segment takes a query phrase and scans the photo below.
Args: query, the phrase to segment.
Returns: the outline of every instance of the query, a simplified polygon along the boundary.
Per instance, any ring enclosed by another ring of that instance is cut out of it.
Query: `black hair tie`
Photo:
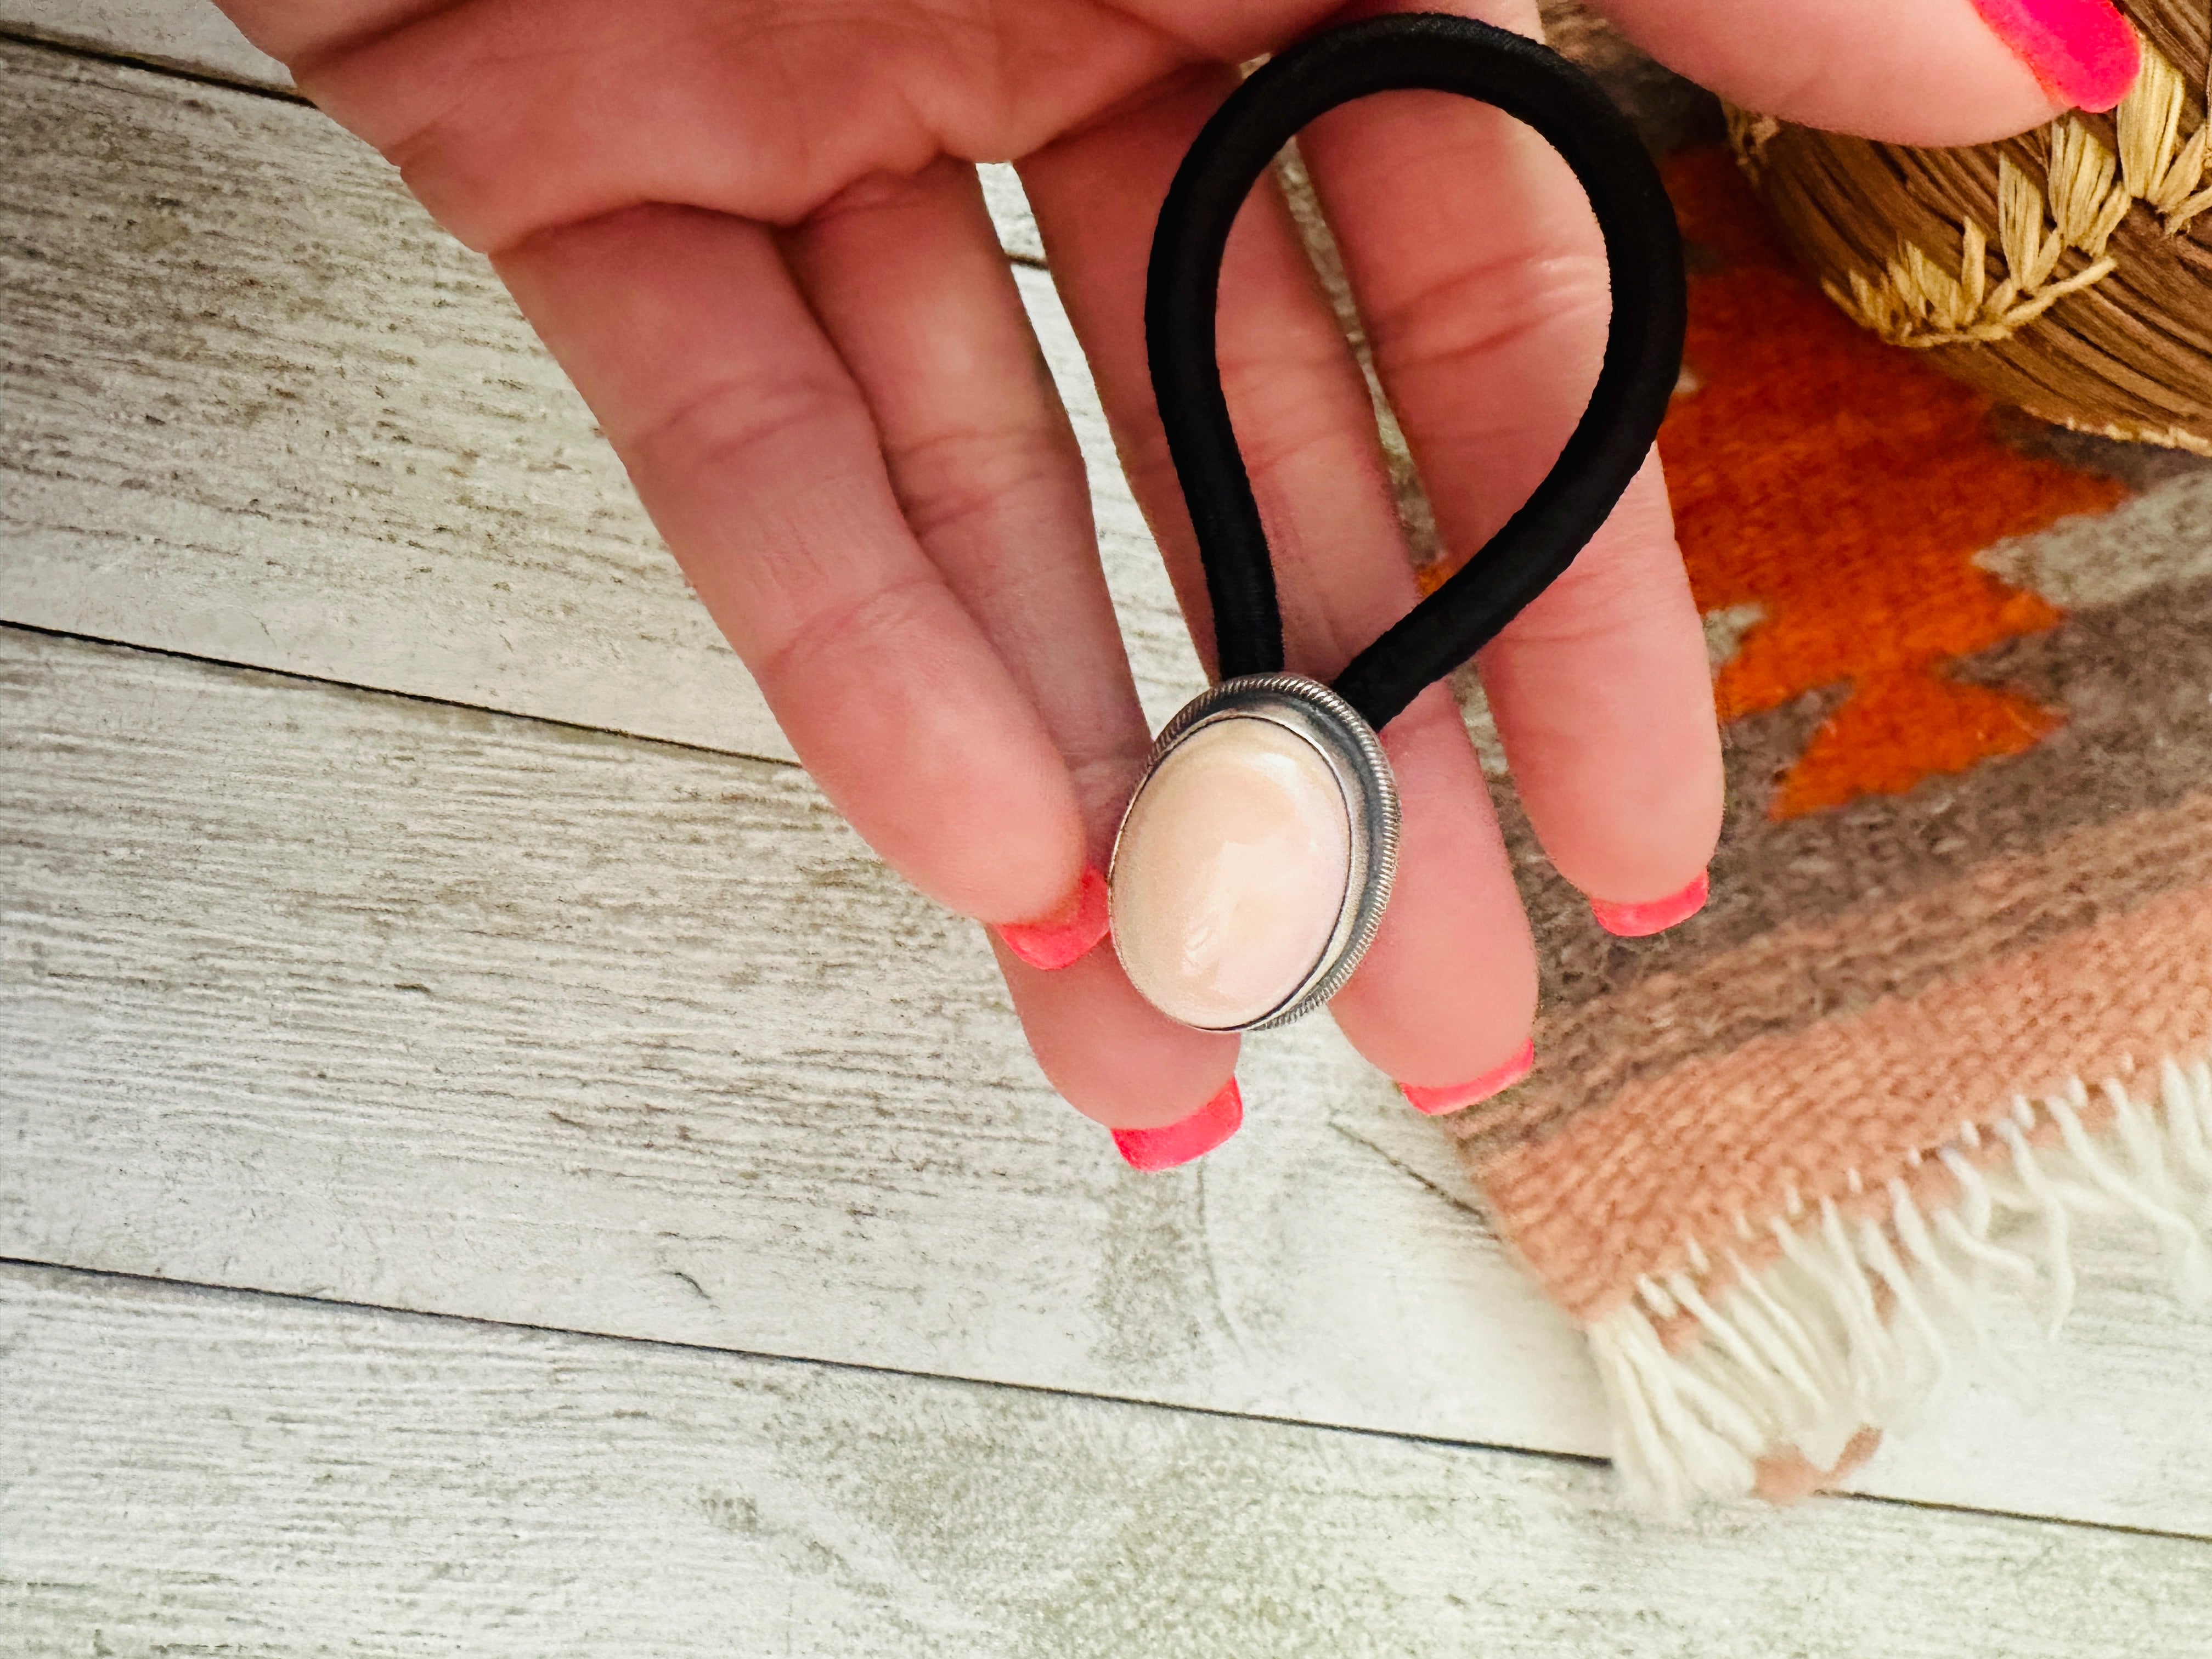
[[[1139,989],[1172,1016],[1206,1029],[1253,1030],[1294,1018],[1335,994],[1373,939],[1395,872],[1398,805],[1376,732],[1427,686],[1468,659],[1556,579],[1607,518],[1651,447],[1679,374],[1686,294],[1679,235],[1664,188],[1633,129],[1587,75],[1529,39],[1457,16],[1407,13],[1328,31],[1279,55],[1243,83],[1205,126],[1179,169],[1162,208],[1151,257],[1145,321],[1154,390],[1206,572],[1222,678],[1164,728],[1117,837],[1110,887],[1116,947]],[[1281,624],[1267,544],[1219,381],[1215,325],[1220,265],[1231,228],[1252,185],[1291,137],[1327,110],[1370,94],[1410,88],[1454,92],[1493,106],[1534,128],[1565,159],[1590,199],[1608,255],[1613,310],[1602,365],[1586,410],[1553,466],[1521,508],[1465,566],[1356,657],[1330,687],[1285,672]]]

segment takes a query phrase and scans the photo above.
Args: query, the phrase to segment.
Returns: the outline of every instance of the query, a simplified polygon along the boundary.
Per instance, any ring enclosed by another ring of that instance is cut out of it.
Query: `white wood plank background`
[[[1255,1045],[1253,1130],[1193,1172],[1133,1178],[1036,1081],[978,940],[890,881],[787,768],[729,757],[787,755],[739,668],[693,605],[582,410],[480,264],[430,228],[374,158],[298,104],[33,49],[0,48],[7,348],[0,398],[0,620],[599,728],[588,732],[14,632],[0,633],[5,934],[0,940],[0,1253],[89,1267],[1557,1451],[1601,1449],[1596,1401],[1574,1339],[1482,1230],[1443,1142],[1319,1026]],[[1180,1523],[1153,1506],[1110,1532],[1046,1527],[929,1560],[776,1459],[858,1435],[696,1410],[697,1376],[793,1366],[171,1291],[165,1334],[120,1328],[113,1286],[38,1275],[40,1344],[9,1343],[19,1287],[0,1289],[0,1401],[27,1399],[0,1534],[0,1590],[60,1631],[93,1613],[112,1652],[215,1637],[271,1653],[358,1630],[350,1653],[458,1631],[471,1652],[600,1651],[615,1627],[684,1652],[734,1630],[763,1650],[1089,1652],[1534,1651],[1533,1633],[1629,1652],[1767,1652],[1776,1617],[1804,1652],[2112,1652],[2081,1610],[2119,1595],[2175,1652],[2204,1645],[2200,1547],[1854,1504],[1665,1535],[1607,1517],[1584,1467],[1062,1399],[1028,1471],[1086,1470],[1060,1491],[1115,1491],[1116,1458],[1175,1470],[1177,1503],[1243,1524],[1255,1467],[1199,1436],[1267,1436],[1289,1577],[1220,1588],[1249,1546],[1165,1569],[1129,1540]],[[1869,1492],[2212,1535],[2212,1326],[2179,1319],[2127,1239],[2088,1245],[2085,1307],[2063,1346],[2015,1346],[2014,1376],[1966,1386],[1862,1477]],[[1047,279],[1024,270],[1024,292],[1085,444],[1109,571],[1155,720],[1195,684],[1189,653]],[[483,1410],[440,1419],[431,1382],[382,1388],[426,1330],[453,1344],[454,1390],[498,1401],[512,1342],[551,1344],[544,1370],[568,1379],[592,1355],[631,1378],[659,1450],[612,1461]],[[265,87],[269,66],[182,0],[0,0],[0,28]],[[728,1556],[653,1551],[690,1510],[624,1511],[631,1474],[720,1455],[743,1492],[811,1517]],[[1002,1390],[805,1369],[858,1390],[829,1420],[892,1423],[901,1442],[994,1445],[1045,1420]],[[265,1413],[274,1349],[372,1429],[275,1473],[250,1451],[308,1417]],[[409,1483],[434,1495],[399,1527],[426,1583],[480,1555],[486,1525],[555,1543],[489,1563],[449,1601],[400,1595],[376,1555]],[[106,1407],[39,1377],[207,1378],[206,1409],[170,1434],[155,1382]],[[562,1542],[558,1516],[513,1530],[516,1492],[583,1494],[628,1519]],[[63,1461],[107,1442],[152,1448],[94,1503]],[[1000,172],[994,207],[1011,252],[1036,258],[1033,229]],[[76,1577],[15,1559],[16,1544],[74,1539]],[[239,1565],[276,1558],[283,1595],[255,1601]],[[173,1528],[138,1553],[100,1543],[153,1516]],[[1141,1631],[1072,1615],[1071,1583]],[[1116,1595],[1133,1559],[1176,1596]],[[2043,1562],[2002,1608],[1978,1587]],[[1435,1565],[1404,1540],[1448,1510]],[[1137,1447],[1082,1462],[1125,1418]]]
[[[2212,1547],[2196,1542],[1842,1499],[1679,1528],[1620,1515],[1599,1468],[1550,1460],[731,1356],[0,1267],[0,1623],[10,1653],[70,1656],[496,1656],[944,1655],[1095,1659],[1617,1656],[1829,1659],[2125,1659],[2212,1650]]]
[[[1316,1021],[1253,1042],[1244,1067],[1251,1126],[1200,1166],[1164,1176],[1136,1176],[1036,1079],[979,937],[889,878],[790,768],[103,647],[0,630],[0,855],[10,909],[0,983],[0,1255],[220,1284],[1580,1453],[1605,1449],[1597,1396],[1574,1336],[1473,1217],[1445,1140]],[[1980,1506],[2212,1534],[2212,1443],[2201,1400],[2212,1365],[2212,1322],[2179,1317],[2138,1240],[2087,1241],[2081,1321],[2061,1345],[2021,1344],[2022,1382],[1972,1388],[1863,1481],[1869,1489]]]

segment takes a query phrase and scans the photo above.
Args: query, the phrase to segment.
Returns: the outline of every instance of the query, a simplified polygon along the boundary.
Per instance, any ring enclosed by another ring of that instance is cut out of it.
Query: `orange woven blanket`
[[[2212,1274],[2204,1226],[2212,1218],[2212,461],[2070,435],[2027,422],[1856,329],[1792,266],[1723,149],[1677,155],[1669,174],[1692,254],[1692,320],[1684,382],[1662,443],[1686,552],[1712,635],[1734,797],[1709,908],[1666,937],[1632,943],[1604,937],[1518,832],[1548,972],[1534,1079],[1451,1121],[1506,1239],[1589,1333],[1612,1397],[1622,1471],[1662,1501],[1756,1490],[1780,1498],[1832,1480],[1915,1401],[2008,1285],[2060,1314],[2073,1290],[2068,1228],[2084,1212],[2128,1213],[2186,1279]]]

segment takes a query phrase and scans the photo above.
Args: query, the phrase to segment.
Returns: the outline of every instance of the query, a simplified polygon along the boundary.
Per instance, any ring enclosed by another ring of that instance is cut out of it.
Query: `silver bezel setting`
[[[1224,1031],[1261,1030],[1293,1021],[1333,998],[1349,979],[1376,937],[1395,882],[1400,830],[1400,804],[1389,763],[1375,732],[1348,702],[1328,686],[1304,676],[1279,673],[1242,677],[1218,684],[1188,703],[1163,727],[1149,755],[1145,772],[1123,814],[1108,874],[1109,900],[1129,814],[1163,763],[1182,742],[1206,727],[1230,719],[1263,719],[1299,737],[1319,754],[1339,787],[1350,830],[1350,858],[1346,891],[1328,945],[1307,975],[1280,1004],[1257,1018],[1237,1025],[1196,1028]]]

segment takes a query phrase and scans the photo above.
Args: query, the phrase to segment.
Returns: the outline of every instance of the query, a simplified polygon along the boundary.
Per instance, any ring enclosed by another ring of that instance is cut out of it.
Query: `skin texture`
[[[1079,457],[985,213],[971,163],[1018,161],[1069,312],[1202,653],[1209,628],[1189,529],[1162,444],[1141,349],[1142,270],[1157,206],[1184,148],[1248,60],[1333,21],[1328,6],[1279,0],[229,0],[227,9],[327,112],[381,150],[453,234],[487,253],[597,414],[667,541],[828,796],[891,865],[938,900],[992,924],[1067,915],[1086,864],[1100,866],[1149,742],[1099,572]],[[1607,322],[1607,280],[1595,227],[1569,175],[1537,139],[1486,109],[1428,94],[1399,94],[1330,114],[1305,142],[1386,381],[1452,546],[1471,553],[1550,465],[1593,380]],[[1571,571],[1486,652],[1481,668],[1530,818],[1564,874],[1601,901],[1650,903],[1696,879],[1717,836],[1721,774],[1703,646],[1655,459]],[[1272,185],[1261,188],[1231,239],[1221,295],[1224,380],[1277,558],[1291,666],[1326,677],[1415,600],[1364,387]],[[1383,733],[1405,794],[1404,865],[1383,934],[1334,1009],[1354,1044],[1401,1082],[1450,1088],[1514,1062],[1534,1017],[1534,956],[1478,766],[1448,694],[1434,688]],[[1613,0],[1619,21],[1656,54],[1756,107],[1895,139],[1965,143],[2027,128],[2054,113],[2053,98],[1964,0]],[[1051,972],[1025,963],[994,935],[1013,998],[1047,1077],[1082,1112],[1122,1130],[1173,1125],[1221,1097],[1237,1043],[1174,1026],[1137,998],[1107,949]],[[1486,0],[1469,14],[1534,33],[1534,0]]]

